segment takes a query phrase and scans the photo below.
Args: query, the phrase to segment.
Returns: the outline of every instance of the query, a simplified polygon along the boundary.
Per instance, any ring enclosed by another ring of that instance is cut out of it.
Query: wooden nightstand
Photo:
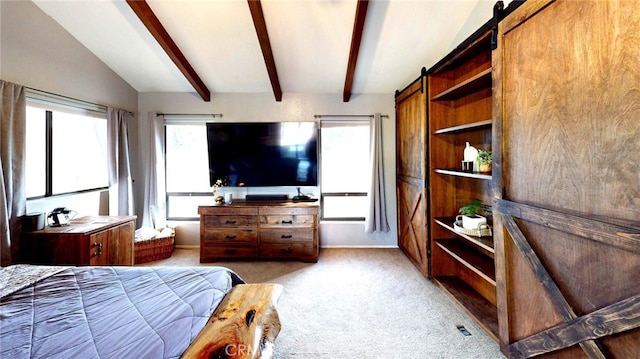
[[[134,244],[135,222],[136,216],[88,216],[72,220],[69,226],[55,227],[48,227],[42,230],[23,233],[20,242],[20,257],[22,261],[33,264],[66,265],[134,265]]]

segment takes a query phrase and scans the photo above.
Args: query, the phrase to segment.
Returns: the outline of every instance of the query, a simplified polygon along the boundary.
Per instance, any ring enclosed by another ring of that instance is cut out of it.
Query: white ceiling
[[[429,67],[448,52],[464,24],[480,2],[490,11],[494,1],[482,0],[370,0],[352,90],[354,94],[378,94],[393,93],[418,77],[422,67]],[[263,56],[246,0],[146,0],[153,11],[213,95],[220,93],[266,93],[272,90]],[[261,0],[262,6],[280,83],[283,93],[343,94],[357,0]],[[34,0],[37,5],[139,92],[194,92],[193,88],[157,43],[124,0],[84,0],[68,1]]]

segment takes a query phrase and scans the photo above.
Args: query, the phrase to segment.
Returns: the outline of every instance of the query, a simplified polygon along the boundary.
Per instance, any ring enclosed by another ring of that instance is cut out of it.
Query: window
[[[197,206],[211,201],[211,190],[209,184],[207,139],[206,134],[206,127],[205,123],[193,124],[176,124],[166,123],[165,128],[165,153],[166,175],[167,209],[167,219],[198,219]]]
[[[321,175],[320,179],[322,218],[332,220],[364,220],[367,210],[367,195],[369,183],[369,121],[329,122],[322,121],[320,137]],[[197,208],[200,204],[211,202],[211,189],[209,184],[207,139],[205,122],[172,121],[165,118],[165,149],[167,216],[168,220],[198,220]]]
[[[321,161],[321,202],[322,218],[326,220],[364,220],[367,212],[367,196],[370,174],[369,166],[370,136],[369,121],[323,121],[321,125],[321,145],[320,149]]]
[[[96,112],[70,106],[62,106],[44,101],[36,101],[28,98],[26,118],[26,191],[29,199],[108,188],[107,138],[107,128],[106,111]]]

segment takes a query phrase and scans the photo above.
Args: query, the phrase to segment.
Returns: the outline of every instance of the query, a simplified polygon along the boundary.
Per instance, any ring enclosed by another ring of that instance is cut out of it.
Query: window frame
[[[167,190],[168,182],[167,153],[167,126],[175,125],[179,126],[196,125],[206,126],[206,123],[212,120],[211,116],[216,117],[217,115],[213,114],[211,115],[202,115],[202,119],[200,115],[165,115],[163,126],[164,156],[165,180],[165,215],[167,220],[174,221],[197,221],[200,219],[198,215],[192,217],[170,216],[171,206],[171,197],[177,198],[184,197],[207,197],[212,198],[212,192],[195,191],[189,192],[178,191],[176,192],[171,192]]]
[[[340,127],[344,126],[365,125],[370,129],[370,121],[366,120],[331,120],[327,121],[320,121],[318,143],[319,141],[319,164],[320,162],[319,177],[320,209],[320,220],[324,221],[345,222],[364,222],[366,217],[328,217],[325,213],[325,200],[329,198],[358,197],[368,197],[368,191],[360,192],[347,191],[343,192],[323,192],[322,187],[322,176],[323,168],[322,161],[322,123],[338,123]],[[188,115],[184,115],[184,117],[179,119],[167,119],[166,117],[163,125],[164,133],[164,145],[165,186],[165,193],[166,207],[165,212],[167,220],[176,221],[198,221],[200,216],[186,217],[170,216],[171,208],[171,198],[188,197],[211,197],[211,192],[204,192],[200,191],[186,192],[181,191],[175,192],[171,192],[167,191],[167,174],[169,169],[167,167],[167,126],[174,125],[203,125],[211,120],[210,116],[205,119],[195,119]],[[370,145],[366,150],[370,153]]]
[[[320,201],[321,216],[321,220],[325,221],[348,222],[364,222],[366,219],[366,217],[327,217],[324,212],[325,210],[324,202],[327,197],[331,198],[332,197],[338,198],[339,197],[365,197],[369,194],[365,192],[321,192]]]
[[[326,198],[362,197],[368,196],[368,192],[324,192],[322,188],[322,183],[320,180],[320,220],[324,221],[341,222],[365,222],[366,217],[328,217],[325,212],[326,208],[324,204]],[[320,144],[319,148],[320,156],[320,179],[322,179],[323,168],[322,141],[322,133],[323,124],[331,124],[337,127],[346,127],[366,124],[370,131],[371,122],[367,120],[346,120],[337,119],[333,120],[326,120],[320,121],[320,131],[319,138]],[[369,156],[371,156],[370,151],[370,145],[369,148]]]
[[[109,186],[108,172],[105,179],[106,185],[104,186],[87,188],[71,191],[57,193],[53,193],[53,180],[54,168],[53,147],[54,135],[53,127],[55,120],[53,115],[54,111],[77,115],[83,112],[88,118],[90,114],[106,122],[105,135],[108,135],[108,122],[107,107],[67,97],[33,89],[28,89],[26,93],[26,107],[37,108],[45,112],[45,175],[45,186],[43,195],[31,196],[25,199],[29,201],[50,198],[108,190]],[[104,162],[105,168],[108,166],[108,162]]]

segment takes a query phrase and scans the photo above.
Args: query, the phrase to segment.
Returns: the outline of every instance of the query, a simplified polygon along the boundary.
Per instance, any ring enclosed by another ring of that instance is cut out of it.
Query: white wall
[[[140,113],[139,141],[140,149],[137,163],[143,163],[146,153],[148,126],[146,113],[150,112],[195,114],[206,113],[222,113],[224,122],[261,121],[267,122],[290,121],[314,121],[314,115],[345,114],[371,114],[379,112],[390,116],[383,120],[383,137],[387,209],[391,230],[389,233],[365,235],[362,223],[350,223],[322,222],[320,228],[320,239],[322,247],[339,246],[374,246],[397,247],[395,173],[395,106],[393,94],[373,95],[354,95],[348,103],[342,101],[341,94],[320,95],[283,93],[282,102],[276,102],[272,94],[223,94],[213,93],[211,103],[204,102],[195,94],[171,93],[140,93],[138,106]],[[198,223],[177,222],[176,241],[178,245],[199,245],[199,230]],[[142,203],[142,194],[138,193],[137,203]],[[142,179],[142,173],[137,173],[135,178]],[[134,166],[140,170],[143,166]]]
[[[4,80],[37,89],[103,105],[135,111],[137,108],[138,96],[137,92],[53,20],[30,1],[0,1],[0,78]],[[88,215],[108,214],[108,196],[102,191],[31,201],[27,205],[27,212],[47,212],[58,206],[66,206],[77,211],[79,216]],[[137,124],[134,120],[130,126],[130,135],[134,144],[137,139]],[[69,155],[69,160],[74,160],[72,151]]]

